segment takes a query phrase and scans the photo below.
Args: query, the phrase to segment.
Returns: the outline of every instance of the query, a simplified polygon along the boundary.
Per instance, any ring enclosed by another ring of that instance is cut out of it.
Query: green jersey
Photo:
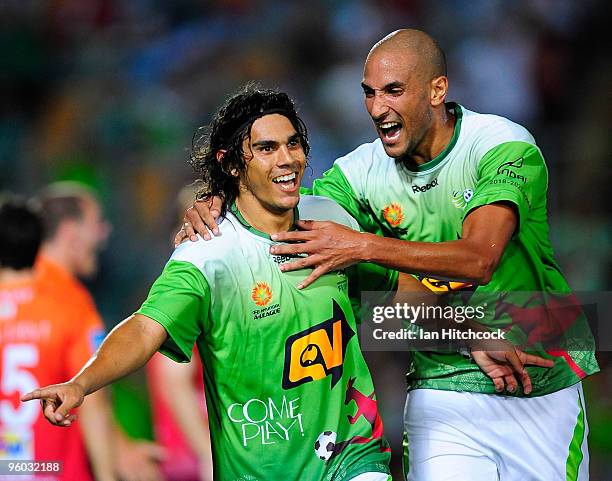
[[[530,133],[522,127],[502,117],[475,113],[456,104],[449,104],[456,114],[456,126],[450,143],[438,157],[412,170],[387,156],[380,140],[365,144],[335,162],[334,166],[313,184],[313,193],[334,199],[358,220],[364,230],[381,235],[413,241],[439,242],[461,239],[462,224],[467,214],[478,207],[497,202],[509,202],[515,207],[519,220],[517,231],[509,243],[491,280],[487,285],[477,286],[425,278],[423,282],[434,290],[471,289],[481,294],[521,291],[570,294],[570,290],[554,258],[548,234],[546,198],[547,188],[547,170],[541,153]],[[408,377],[409,387],[495,393],[493,383],[475,365],[461,355],[452,353],[414,352],[412,365]],[[554,357],[556,364],[552,369],[528,367],[533,383],[533,395],[547,394],[571,385],[598,369],[591,340],[574,350],[532,351],[545,357]],[[491,326],[508,330],[512,339],[522,344],[529,338],[529,332],[518,322],[520,318],[538,317],[537,311],[526,312],[525,309],[538,309],[537,302],[529,295],[525,302],[503,312],[491,312],[483,322]]]
[[[234,207],[220,223],[222,235],[209,241],[185,242],[178,247],[154,284],[146,301],[138,312],[160,323],[169,333],[160,351],[178,362],[189,361],[194,342],[202,359],[216,480],[346,480],[365,472],[388,472],[390,450],[383,436],[372,380],[359,346],[349,292],[352,284],[343,271],[328,273],[303,290],[295,288],[312,270],[308,269],[283,273],[278,266],[290,258],[270,254],[269,249],[274,243],[269,236],[251,227]],[[305,196],[301,198],[295,217],[335,221],[354,228],[359,226],[342,208],[329,199]],[[379,282],[378,288],[394,290],[396,279],[391,271],[369,267],[369,280]]]

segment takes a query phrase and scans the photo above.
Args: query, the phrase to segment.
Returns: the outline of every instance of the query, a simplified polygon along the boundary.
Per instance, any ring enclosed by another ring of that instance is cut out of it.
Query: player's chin
[[[86,279],[90,279],[96,275],[98,271],[98,266],[96,258],[91,258],[83,261],[77,266],[76,271],[79,277]]]
[[[298,205],[300,197],[299,191],[291,194],[286,194],[282,196],[282,197],[278,199],[277,204],[282,210],[289,210],[293,209]]]
[[[403,142],[385,143],[384,140],[382,144],[384,149],[387,156],[394,158],[400,158],[404,156],[408,149],[407,142]]]

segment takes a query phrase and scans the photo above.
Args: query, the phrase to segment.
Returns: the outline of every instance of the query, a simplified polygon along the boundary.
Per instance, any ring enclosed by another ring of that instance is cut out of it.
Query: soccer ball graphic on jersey
[[[322,460],[326,461],[330,459],[334,451],[337,434],[332,431],[325,431],[319,435],[314,445],[315,454]]]

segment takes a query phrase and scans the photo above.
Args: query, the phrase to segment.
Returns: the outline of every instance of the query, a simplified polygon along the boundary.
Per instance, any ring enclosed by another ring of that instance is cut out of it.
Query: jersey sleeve
[[[506,142],[495,147],[486,153],[480,161],[478,167],[478,180],[472,198],[469,200],[464,218],[472,211],[478,207],[498,202],[509,202],[514,205],[519,216],[519,231],[523,226],[525,221],[529,216],[539,197],[546,194],[548,178],[546,166],[541,153],[537,146],[524,142]]]
[[[353,187],[343,172],[341,167],[336,162],[332,168],[325,172],[322,177],[314,181],[311,191],[313,195],[326,197],[332,199],[345,209],[352,217],[356,219],[363,230],[372,233],[380,233],[381,231],[377,220],[372,214],[368,204],[359,193],[357,189]]]
[[[204,324],[208,319],[208,314],[211,300],[209,286],[202,272],[190,262],[170,260],[159,277],[154,283],[147,298],[137,313],[148,317],[163,325],[169,336],[160,349],[161,353],[178,362],[189,362],[191,358],[193,347],[197,339],[204,331]]]
[[[105,329],[101,318],[95,306],[93,299],[87,294],[81,297],[75,295],[71,302],[74,308],[75,318],[68,328],[71,335],[68,336],[69,341],[66,346],[66,365],[67,373],[69,377],[75,376],[83,366],[95,352],[104,338],[105,334]]]

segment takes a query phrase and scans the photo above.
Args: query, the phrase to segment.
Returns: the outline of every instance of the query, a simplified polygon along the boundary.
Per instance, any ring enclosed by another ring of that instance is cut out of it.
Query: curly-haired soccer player
[[[332,200],[308,196],[300,199],[299,190],[309,148],[306,129],[297,114],[290,98],[284,93],[248,87],[223,104],[208,131],[197,131],[191,161],[202,173],[202,194],[224,196],[224,219],[219,226],[224,235],[210,242],[184,243],[177,248],[140,309],[113,330],[84,369],[69,382],[37,390],[21,399],[43,399],[46,418],[56,425],[70,424],[69,411],[82,403],[85,396],[143,365],[159,349],[174,360],[188,362],[195,342],[203,362],[213,455],[213,467],[215,480],[333,480],[386,481],[389,477],[390,450],[384,439],[372,381],[358,343],[347,275],[341,270],[324,275],[306,291],[294,288],[311,270],[283,273],[278,265],[289,258],[270,254],[270,233],[292,229],[299,218],[331,220],[356,229],[358,224]],[[393,290],[398,275],[381,268],[376,278],[380,289]]]

